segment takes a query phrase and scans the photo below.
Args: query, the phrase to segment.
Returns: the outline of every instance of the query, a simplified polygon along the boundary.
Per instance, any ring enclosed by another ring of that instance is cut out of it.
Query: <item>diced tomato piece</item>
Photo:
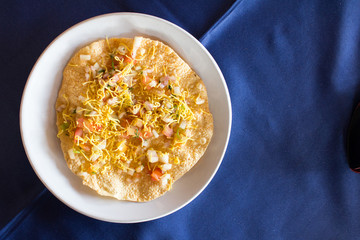
[[[151,130],[152,129],[149,129],[145,131],[145,130],[144,128],[141,132],[141,135],[139,135],[145,139],[147,139],[153,136],[153,134]]]
[[[127,63],[131,63],[133,60],[132,58],[125,55],[123,55],[119,56],[119,59],[124,61],[123,62]],[[134,59],[134,64],[135,64],[135,60]]]
[[[91,151],[91,147],[90,144],[83,144],[82,143],[81,148],[87,152]]]
[[[151,174],[151,177],[153,181],[159,181],[161,177],[163,174],[160,168],[156,168]]]
[[[163,131],[162,132],[165,136],[169,137],[173,136],[174,132],[173,133],[173,129],[166,125]]]
[[[130,139],[131,136],[126,134],[126,133],[122,135],[121,138],[126,139]]]
[[[120,125],[125,128],[129,126],[130,124],[130,120],[126,119],[127,118],[122,118],[120,121]]]
[[[97,131],[101,131],[102,127],[101,125],[96,124],[93,122],[91,123],[86,123],[86,126],[92,131],[96,130]]]
[[[84,127],[84,123],[85,119],[83,118],[78,118],[77,121],[77,127],[82,128]]]
[[[78,137],[82,137],[83,133],[83,129],[79,127],[77,127],[74,134],[74,142],[76,143],[78,139]]]

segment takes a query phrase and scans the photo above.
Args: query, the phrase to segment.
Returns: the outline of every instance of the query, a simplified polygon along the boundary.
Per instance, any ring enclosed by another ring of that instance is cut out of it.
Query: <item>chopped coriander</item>
[[[176,135],[179,140],[180,138],[179,131],[179,127],[176,132]]]
[[[171,85],[168,85],[168,89],[171,90],[172,90],[172,89]]]
[[[111,61],[112,69],[115,70],[114,63],[114,58],[113,54],[110,54]]]
[[[74,109],[72,113],[75,114],[76,113],[76,109]]]
[[[102,69],[97,72],[99,73],[104,73],[105,71],[105,69]]]
[[[63,122],[60,126],[61,129],[63,130],[67,130],[70,125],[70,123],[66,122],[64,124]]]
[[[74,149],[73,150],[74,153],[79,153],[77,154],[81,153],[80,150]]]

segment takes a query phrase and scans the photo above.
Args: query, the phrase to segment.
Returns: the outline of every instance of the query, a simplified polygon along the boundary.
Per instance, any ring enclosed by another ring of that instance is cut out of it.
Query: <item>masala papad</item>
[[[80,49],[70,60],[64,69],[62,83],[56,104],[58,135],[66,162],[71,171],[82,178],[83,183],[102,195],[124,200],[143,202],[155,199],[171,189],[173,183],[191,169],[203,155],[213,135],[213,119],[209,109],[207,93],[203,81],[169,46],[159,41],[141,37],[132,38],[113,38],[96,41]]]

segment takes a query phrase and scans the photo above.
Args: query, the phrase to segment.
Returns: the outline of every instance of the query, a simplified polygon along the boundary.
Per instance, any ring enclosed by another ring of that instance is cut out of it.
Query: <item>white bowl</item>
[[[179,210],[199,195],[212,179],[221,163],[228,143],[231,125],[231,105],[228,90],[223,76],[218,66],[210,54],[197,40],[184,30],[169,22],[159,18],[147,15],[134,13],[113,13],[92,18],[84,21],[68,29],[54,40],[40,56],[32,70],[28,79],[23,93],[20,112],[20,125],[23,144],[29,160],[35,172],[46,187],[60,200],[68,206],[83,214],[96,219],[112,222],[127,223],[147,221],[162,217]],[[63,69],[73,53],[86,44],[107,37],[133,37],[137,35],[146,36],[166,42],[170,46],[195,70],[203,80],[207,88],[209,99],[210,109],[214,117],[214,133],[213,138],[205,154],[193,168],[173,185],[173,189],[162,197],[146,203],[137,203],[117,200],[99,195],[94,191],[83,185],[81,179],[76,176],[68,169],[61,150],[55,122],[55,103],[62,78]]]

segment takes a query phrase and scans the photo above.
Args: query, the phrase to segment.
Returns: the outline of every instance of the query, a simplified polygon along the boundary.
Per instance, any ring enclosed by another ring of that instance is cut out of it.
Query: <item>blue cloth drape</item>
[[[80,4],[65,2],[56,3],[43,1],[35,4],[24,2],[14,2],[5,5],[1,11],[2,32],[0,42],[2,56],[1,105],[3,112],[2,124],[11,128],[3,130],[5,134],[1,147],[4,153],[0,175],[2,194],[0,202],[4,225],[19,212],[0,232],[0,237],[7,239],[176,239],[358,239],[360,212],[360,175],[350,171],[347,164],[345,143],[347,127],[353,110],[360,100],[360,1],[353,0],[343,1],[327,0],[296,1],[255,0],[220,1],[108,1],[87,1]],[[233,125],[228,149],[221,167],[212,181],[202,194],[183,209],[164,218],[149,222],[134,224],[116,224],[103,222],[86,217],[68,208],[43,188],[33,173],[22,150],[18,130],[13,135],[13,129],[17,129],[17,105],[28,73],[43,49],[61,32],[75,23],[92,16],[115,11],[133,11],[147,13],[167,19],[184,28],[200,40],[217,61],[225,77],[230,92],[233,109]]]

